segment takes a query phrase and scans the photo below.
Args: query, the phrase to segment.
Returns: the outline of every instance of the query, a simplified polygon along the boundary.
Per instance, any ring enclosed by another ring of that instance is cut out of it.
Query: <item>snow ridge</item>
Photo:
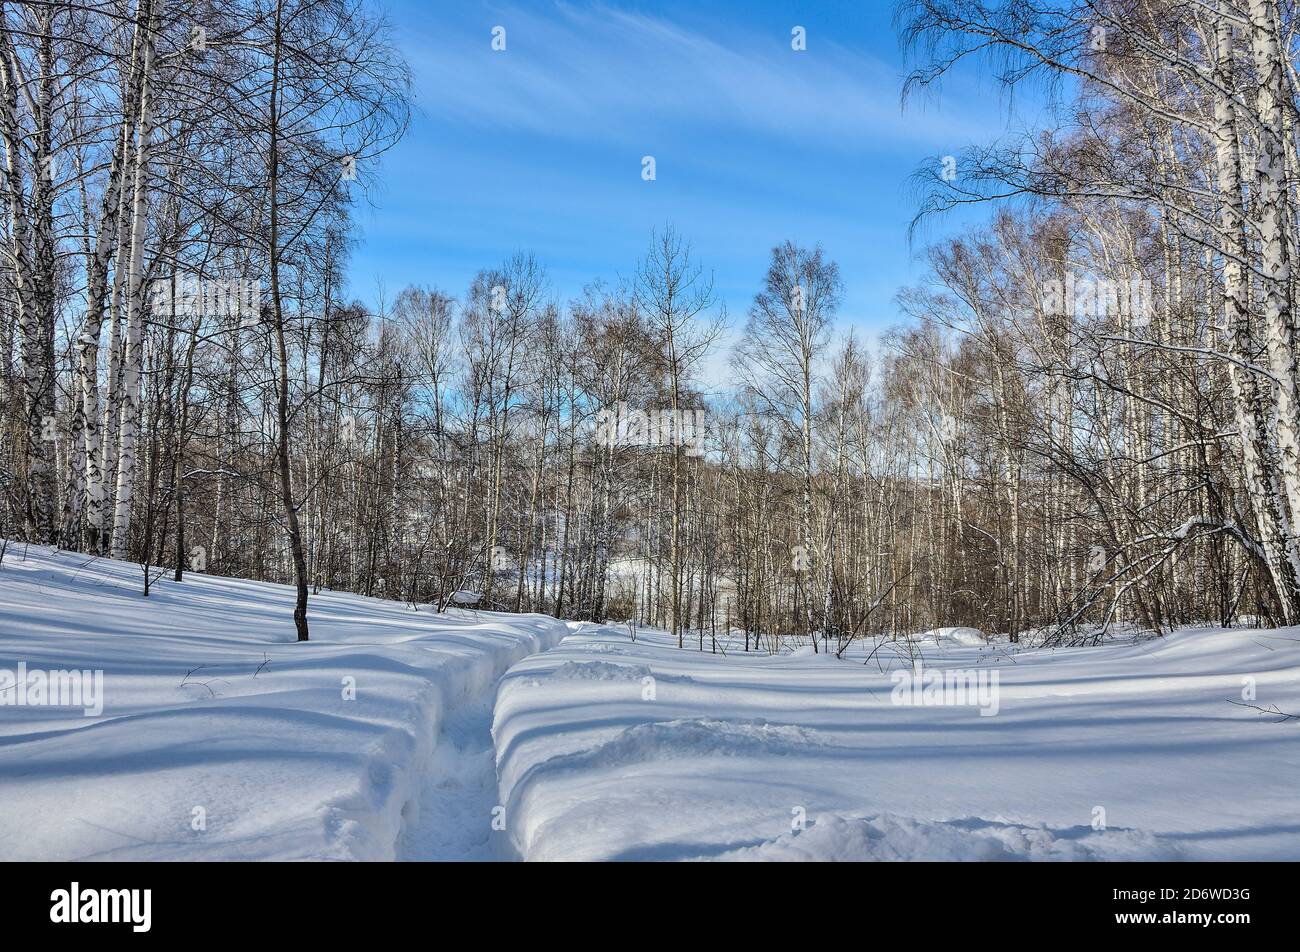
[[[511,850],[525,860],[913,860],[1026,861],[1300,859],[1300,840],[1291,809],[1300,756],[1294,730],[1229,701],[1248,695],[1282,710],[1300,710],[1300,630],[1188,629],[1157,640],[1049,650],[995,651],[974,630],[948,629],[919,636],[943,643],[926,667],[965,676],[997,672],[997,713],[945,694],[925,703],[897,704],[892,674],[913,669],[904,650],[875,652],[869,664],[827,656],[681,651],[668,633],[642,628],[634,643],[624,627],[588,625],[545,654],[527,658],[505,675],[497,695],[493,732]]]
[[[1088,826],[1068,831],[1053,831],[1044,826],[1034,827],[969,818],[952,821],[928,821],[890,814],[855,819],[827,813],[801,830],[794,830],[762,844],[721,853],[709,859],[723,861],[836,861],[859,862],[904,861],[1086,861],[1143,859],[1176,860],[1184,858],[1178,846],[1160,842],[1156,836],[1138,831],[1107,831],[1104,835]]]
[[[70,707],[3,705],[0,719],[0,860],[299,860],[386,860],[452,845],[433,829],[440,820],[477,823],[488,832],[492,817],[457,817],[435,796],[442,772],[466,766],[449,761],[447,730],[458,725],[463,712],[477,710],[485,726],[498,678],[512,663],[557,644],[571,629],[552,617],[453,610],[443,615],[397,602],[323,590],[310,600],[311,642],[295,643],[292,588],[191,573],[180,584],[160,577],[149,598],[142,598],[140,566],[32,546],[11,548],[0,570],[0,668],[103,670],[103,710],[97,718]],[[458,777],[496,797],[491,754],[475,762],[487,777]]]

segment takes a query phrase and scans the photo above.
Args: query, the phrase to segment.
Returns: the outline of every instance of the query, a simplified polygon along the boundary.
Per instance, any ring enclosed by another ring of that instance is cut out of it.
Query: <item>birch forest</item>
[[[1005,0],[907,0],[895,18],[913,69],[900,93],[910,109],[970,60],[1012,97],[1029,88],[1049,98],[1051,123],[915,162],[916,244],[927,278],[899,292],[895,329],[868,339],[845,320],[841,271],[827,247],[774,233],[744,314],[722,307],[706,250],[667,220],[646,231],[643,255],[569,299],[554,291],[544,247],[485,262],[467,287],[408,286],[376,306],[358,303],[345,281],[355,213],[410,121],[410,77],[379,12],[359,0],[44,0],[0,3],[0,538],[138,563],[141,587],[199,572],[289,584],[299,640],[309,639],[312,595],[331,588],[442,609],[451,604],[668,628],[682,646],[708,651],[804,645],[835,654],[857,639],[962,625],[1044,644],[1079,644],[1115,627],[1162,633],[1182,624],[1300,623],[1300,278],[1296,272],[1300,177],[1297,9],[1289,0],[1069,0],[1032,7]],[[982,223],[926,248],[929,224],[976,206]]]

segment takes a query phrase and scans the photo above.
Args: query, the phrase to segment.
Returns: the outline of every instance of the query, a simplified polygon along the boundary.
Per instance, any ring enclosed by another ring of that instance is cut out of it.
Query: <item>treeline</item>
[[[707,265],[671,226],[657,231],[629,280],[559,301],[538,259],[524,252],[479,273],[467,290],[411,287],[372,311],[346,300],[343,283],[352,177],[403,130],[406,75],[366,11],[333,1],[217,5],[199,57],[192,25],[140,0],[138,8],[5,4],[6,169],[3,481],[3,534],[130,558],[180,579],[191,570],[297,583],[300,637],[312,588],[334,587],[444,608],[451,603],[664,625],[697,649],[773,647],[782,639],[836,652],[855,639],[962,624],[1045,643],[1080,642],[1114,626],[1158,631],[1189,622],[1296,621],[1300,471],[1297,462],[1296,112],[1292,9],[1273,3],[1061,3],[1033,12],[1016,3],[909,2],[899,18],[918,62],[909,89],[937,82],[955,62],[990,53],[989,73],[1009,86],[1039,81],[1059,108],[1059,127],[925,164],[921,213],[1008,198],[986,228],[930,249],[930,279],[899,296],[905,322],[878,342],[848,331],[838,267],[819,246],[777,243],[744,320],[729,320],[714,293]]]
[[[250,424],[277,445],[258,470],[229,477],[255,481],[279,500],[278,516],[297,566],[299,633],[306,638],[306,582],[291,459],[297,413],[288,340],[327,308],[345,247],[351,190],[406,126],[407,71],[371,10],[355,0],[96,0],[73,2],[0,3],[0,144],[3,148],[3,316],[0,320],[0,380],[5,396],[0,465],[6,531],[44,542],[151,561],[161,556],[158,537],[174,510],[177,532],[184,532],[186,491],[206,489],[191,476],[190,435],[214,424],[216,404],[195,398],[225,354],[229,402],[256,401],[260,409]],[[205,289],[237,287],[235,295],[200,293],[213,307],[155,308],[157,300],[179,301],[178,282]],[[223,438],[242,447],[251,421],[226,414]],[[229,391],[247,360],[258,366],[254,391]]]

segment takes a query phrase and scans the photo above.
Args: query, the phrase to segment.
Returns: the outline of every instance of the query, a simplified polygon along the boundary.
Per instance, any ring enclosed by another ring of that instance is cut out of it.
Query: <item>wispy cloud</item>
[[[599,6],[556,4],[539,9],[497,8],[494,23],[443,25],[414,56],[422,107],[433,118],[569,138],[633,143],[666,126],[686,134],[714,131],[747,133],[808,143],[811,138],[829,148],[890,140],[915,146],[946,146],[981,137],[988,128],[964,109],[926,114],[924,123],[900,111],[898,68],[859,51],[847,50],[813,31],[806,52],[792,51],[789,33],[763,34],[725,24],[687,26],[646,14]],[[507,50],[495,53],[490,47],[490,28],[496,24],[506,28]]]

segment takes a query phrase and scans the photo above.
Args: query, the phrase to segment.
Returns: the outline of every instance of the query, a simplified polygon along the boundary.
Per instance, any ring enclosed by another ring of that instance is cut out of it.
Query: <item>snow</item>
[[[1150,835],[1125,831],[1095,832],[1089,827],[1063,836],[1043,828],[976,820],[928,821],[888,814],[865,818],[850,818],[828,813],[801,831],[785,833],[770,842],[722,853],[716,859],[726,861],[1090,861],[1105,859],[1179,859],[1178,851],[1160,844]]]
[[[989,640],[985,634],[978,629],[967,627],[944,627],[909,636],[911,640],[922,642],[933,642],[939,644],[949,643],[969,647],[977,647],[985,645]]]
[[[1188,630],[1163,638],[1050,650],[988,639],[973,629],[939,629],[893,643],[855,643],[842,660],[804,645],[777,656],[742,652],[743,639],[723,638],[719,654],[682,649],[663,631],[557,621],[545,616],[428,608],[328,591],[310,599],[312,642],[296,644],[287,587],[191,574],[180,584],[161,577],[144,599],[139,566],[42,549],[11,547],[0,569],[0,859],[362,859],[967,860],[1300,859],[1295,793],[1300,780],[1300,721],[1280,721],[1253,708],[1300,713],[1300,630]],[[52,707],[4,688],[6,672],[21,669],[55,682],[57,669],[102,673],[102,693]]]
[[[1257,704],[1300,713],[1300,631],[1188,630],[1161,639],[1052,650],[962,644],[970,636],[947,631],[919,665],[996,681],[999,698],[993,717],[965,705],[895,704],[897,683],[921,671],[906,644],[887,645],[866,664],[804,653],[776,657],[680,651],[666,634],[642,628],[634,644],[623,627],[581,625],[557,649],[519,662],[501,681],[494,718],[497,762],[512,854],[525,859],[958,860],[1300,859],[1300,828],[1294,818],[1300,776],[1300,723],[1280,722],[1235,704],[1252,684]]]
[[[103,715],[87,718],[81,708],[0,705],[0,860],[484,858],[494,853],[491,809],[497,803],[489,729],[495,682],[512,663],[558,642],[569,629],[547,616],[414,610],[402,603],[326,591],[310,598],[311,642],[296,644],[290,588],[189,573],[181,584],[162,578],[144,599],[140,566],[11,545],[0,569],[0,668],[103,670]]]

